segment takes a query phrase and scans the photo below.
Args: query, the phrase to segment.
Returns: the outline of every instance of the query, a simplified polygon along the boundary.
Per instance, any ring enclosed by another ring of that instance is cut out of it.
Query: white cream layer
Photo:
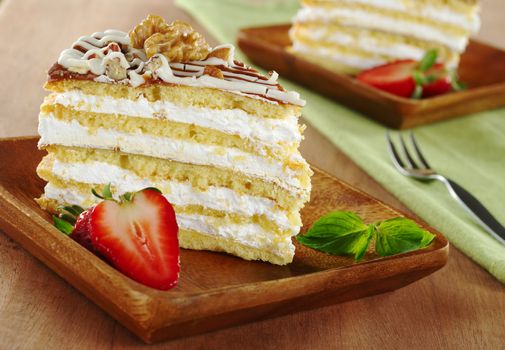
[[[305,7],[298,12],[294,21],[301,23],[315,21],[322,21],[328,23],[335,20],[344,25],[360,28],[364,28],[383,31],[417,38],[442,44],[455,51],[460,53],[464,51],[468,42],[468,36],[464,35],[455,35],[448,33],[441,28],[437,28],[428,24],[418,23],[400,19],[388,17],[378,13],[371,13],[360,9],[332,8]]]
[[[438,22],[454,25],[463,28],[471,33],[475,33],[480,29],[479,6],[464,6],[471,10],[467,13],[463,13],[456,11],[448,6],[435,6],[424,3],[418,3],[418,1],[392,0],[341,0],[342,2],[353,5],[356,4],[363,4],[375,7],[381,9],[392,10],[423,18],[440,21]]]
[[[219,219],[207,216],[195,214],[176,214],[177,221],[180,228],[191,230],[210,235],[234,240],[246,246],[252,247],[264,250],[279,256],[285,256],[289,251],[290,257],[294,255],[295,249],[290,236],[282,237],[274,235],[270,232],[266,231],[260,226],[256,224],[245,224],[225,225],[219,224]]]
[[[142,155],[188,163],[226,168],[275,183],[298,195],[308,196],[308,189],[302,189],[300,182],[296,176],[296,172],[286,167],[282,163],[234,148],[230,148],[162,137],[147,135],[141,133],[133,134],[126,133],[111,129],[99,128],[93,133],[73,119],[71,123],[59,120],[52,114],[40,114],[38,131],[40,136],[39,147],[53,144],[86,148],[109,149],[109,150],[118,149],[123,152]],[[305,162],[300,154],[292,156],[298,161]]]
[[[130,171],[120,167],[103,162],[67,163],[55,159],[52,168],[52,173],[59,178],[66,181],[71,180],[88,184],[104,184],[111,183],[117,195],[127,192],[134,192],[147,187],[159,187],[172,204],[180,206],[197,205],[216,210],[235,213],[246,216],[263,215],[283,229],[290,229],[296,234],[299,230],[299,226],[294,227],[290,224],[287,212],[277,209],[275,201],[262,197],[239,194],[229,188],[212,186],[205,191],[196,190],[189,182],[162,181],[154,183],[147,178],[142,178]]]
[[[325,28],[304,29],[303,31],[292,31],[290,34],[293,42],[298,43],[297,38],[301,38],[309,41],[313,41],[316,46],[323,41],[336,44],[343,46],[355,48],[374,55],[382,55],[399,59],[410,59],[421,60],[426,51],[416,46],[400,42],[383,42],[372,37],[362,34],[354,36],[339,31],[330,32]]]
[[[62,93],[54,94],[54,102],[76,110],[89,112],[131,116],[135,117],[165,119],[177,122],[191,124],[213,129],[229,134],[236,134],[244,138],[256,139],[268,144],[274,144],[279,142],[296,143],[301,141],[301,135],[297,123],[297,116],[292,116],[284,119],[264,118],[253,116],[240,109],[227,109],[223,110],[193,107],[183,107],[167,101],[150,102],[143,95],[134,101],[129,99],[117,99],[107,96],[88,95],[78,90],[71,90]]]
[[[306,54],[319,55],[321,58],[343,64],[360,70],[372,68],[384,64],[388,63],[388,60],[380,58],[380,54],[389,58],[396,59],[409,59],[420,60],[424,57],[425,51],[419,48],[403,46],[400,44],[385,45],[379,42],[372,44],[373,40],[369,40],[370,47],[358,47],[374,56],[365,57],[351,53],[352,52],[342,51],[337,48],[321,46],[318,42],[310,43],[316,46],[308,45],[299,41],[293,41],[292,50],[301,54]],[[455,57],[443,62],[449,68],[456,68],[459,62],[458,56],[453,56]],[[355,44],[359,44],[359,40],[355,40]],[[347,44],[350,48],[352,44]],[[383,45],[382,47],[378,45]]]
[[[318,27],[313,29],[311,28],[304,29],[303,32],[293,32],[295,41],[297,36],[317,42],[323,41],[349,47],[355,47],[361,50],[374,54],[385,55],[397,58],[410,58],[419,60],[425,55],[425,50],[416,46],[400,42],[384,42],[382,41],[361,33],[356,36],[351,35],[338,31],[329,32],[327,28]]]
[[[314,47],[306,45],[300,42],[294,42],[292,48],[293,51],[301,54],[316,55],[322,57],[320,58],[328,60],[361,70],[370,68],[381,65],[387,63],[386,60],[375,57],[366,57],[358,56],[353,54],[340,52],[335,52],[335,50],[327,47]]]
[[[246,246],[262,249],[280,256],[285,256],[286,251],[294,254],[294,248],[290,236],[280,237],[264,230],[260,225],[252,224],[220,225],[220,219],[208,216],[193,214],[180,214],[176,213],[176,217],[179,227],[183,229],[192,230],[209,235],[232,239]],[[84,195],[68,189],[63,189],[55,186],[49,182],[45,187],[45,197],[63,203],[82,205],[90,200],[95,201],[93,197],[89,195]]]

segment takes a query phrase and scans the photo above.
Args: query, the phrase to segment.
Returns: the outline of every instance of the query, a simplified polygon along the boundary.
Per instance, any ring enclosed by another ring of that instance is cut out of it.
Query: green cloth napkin
[[[505,248],[474,223],[466,213],[450,196],[443,184],[437,182],[423,183],[402,176],[393,168],[387,152],[385,137],[385,127],[366,118],[360,114],[314,92],[283,79],[285,89],[298,91],[307,102],[303,113],[305,120],[330,140],[370,175],[426,222],[445,234],[449,241],[505,284]],[[415,132],[430,164],[441,173],[457,182],[475,195],[495,216],[500,222],[505,223],[505,109],[498,109],[416,128]],[[191,14],[222,43],[235,43],[238,28],[289,22],[298,8],[298,0],[199,0],[176,0],[177,4]]]

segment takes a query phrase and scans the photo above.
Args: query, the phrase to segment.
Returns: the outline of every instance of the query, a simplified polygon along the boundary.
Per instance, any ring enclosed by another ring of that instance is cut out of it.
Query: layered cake
[[[302,7],[294,18],[290,36],[292,43],[291,51],[313,62],[335,71],[351,74],[396,60],[405,59],[420,60],[429,49],[437,49],[439,60],[449,68],[456,68],[459,62],[459,56],[465,50],[470,36],[478,31],[480,25],[478,0],[302,0]]]
[[[300,210],[309,198],[311,169],[298,151],[303,129],[297,122],[304,102],[296,92],[286,91],[278,84],[275,71],[266,76],[234,59],[234,48],[231,44],[210,48],[204,38],[185,23],[178,21],[168,25],[161,17],[151,15],[128,33],[115,30],[108,30],[79,38],[69,49],[63,51],[51,69],[45,88],[51,92],[42,104],[39,118],[40,148],[48,151],[37,169],[39,176],[48,182],[39,203],[44,209],[55,212],[60,205],[74,204],[89,208],[97,201],[90,191],[110,184],[115,196],[152,186],[158,188],[174,206],[179,227],[179,241],[182,248],[227,252],[248,260],[261,260],[280,265],[291,262],[294,254],[292,236],[298,233],[301,226]]]

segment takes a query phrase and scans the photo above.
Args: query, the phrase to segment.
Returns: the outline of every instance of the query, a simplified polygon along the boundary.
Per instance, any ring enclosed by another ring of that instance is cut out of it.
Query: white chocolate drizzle
[[[215,88],[255,98],[259,98],[272,103],[280,102],[303,106],[306,102],[301,100],[298,93],[291,91],[284,91],[277,81],[279,75],[272,71],[268,77],[264,76],[255,70],[234,60],[234,46],[230,44],[216,46],[206,60],[183,63],[169,63],[164,55],[158,53],[147,60],[144,50],[131,48],[129,34],[116,30],[107,30],[95,33],[90,36],[83,36],[73,43],[72,48],[64,50],[59,56],[58,63],[69,71],[78,74],[86,74],[91,73],[97,76],[93,80],[104,83],[121,83],[137,87],[146,83],[148,79],[160,79],[164,82],[189,86]],[[118,80],[112,79],[107,73],[107,67],[112,61],[126,71],[124,79]],[[223,79],[205,74],[205,66],[216,66],[222,71]],[[229,52],[227,60],[212,56],[212,52],[225,49]]]

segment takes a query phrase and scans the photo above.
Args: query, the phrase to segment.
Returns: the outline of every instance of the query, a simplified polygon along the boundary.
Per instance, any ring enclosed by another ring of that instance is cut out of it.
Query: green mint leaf
[[[424,248],[431,244],[433,240],[434,240],[436,236],[427,231],[423,231],[427,234],[425,234],[423,239],[421,242],[419,249]]]
[[[419,69],[421,72],[425,72],[431,68],[436,62],[438,57],[438,53],[437,49],[432,49],[428,51],[427,51],[423,58],[421,60],[419,64]]]
[[[370,242],[373,236],[374,228],[374,224],[369,224],[371,225],[368,225],[366,234],[362,236],[361,241],[356,244],[354,255],[355,259],[356,262],[360,261],[363,258],[367,251],[370,244]]]
[[[54,226],[59,230],[64,233],[64,234],[69,235],[71,234],[74,228],[74,226],[68,222],[56,216],[53,216],[53,218]]]
[[[372,236],[373,228],[365,224],[360,217],[353,213],[337,211],[328,214],[322,217],[312,225],[305,235],[301,235],[297,236],[297,240],[302,244],[311,248],[331,254],[338,255],[353,255],[356,261],[359,261],[364,255],[367,249]]]
[[[416,223],[409,219],[403,218],[396,218],[387,220],[375,225],[375,247],[376,251],[379,256],[388,256],[402,253],[426,247],[428,245],[432,242],[435,236],[427,231],[419,227]]]

